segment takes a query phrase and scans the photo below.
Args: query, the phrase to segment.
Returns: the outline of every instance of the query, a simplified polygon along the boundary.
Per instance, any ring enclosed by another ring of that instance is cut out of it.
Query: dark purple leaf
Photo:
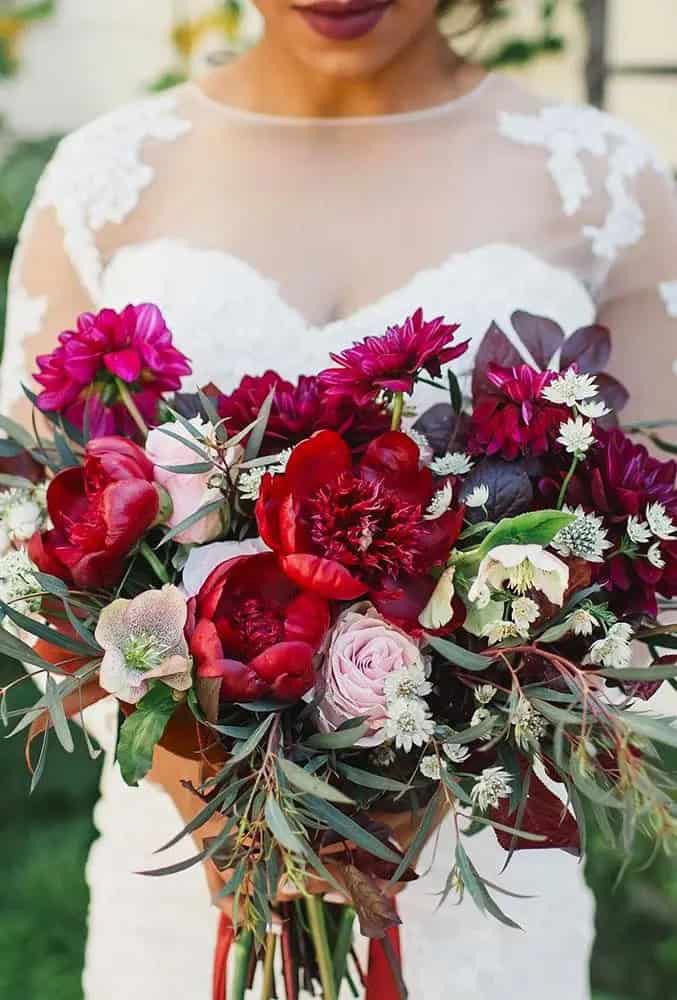
[[[594,324],[577,330],[567,338],[562,346],[560,367],[562,371],[575,363],[582,373],[597,374],[605,369],[609,361],[611,350],[611,337],[608,328],[598,324]]]
[[[484,484],[489,488],[489,498],[486,506],[489,519],[496,522],[504,517],[512,517],[530,510],[533,498],[533,487],[523,462],[509,463],[497,458],[487,458],[477,464],[463,480],[461,499],[468,495],[475,487]],[[482,509],[468,509],[467,516],[470,521],[486,520],[486,515]]]
[[[505,850],[557,848],[576,854],[580,854],[580,837],[577,823],[562,801],[541,782],[536,776],[532,775],[528,788],[526,805],[522,804],[522,813],[519,828],[526,833],[541,835],[545,837],[544,841],[536,842],[523,839],[516,835],[499,830],[494,830],[499,843]],[[491,810],[491,818],[506,826],[514,826],[520,806],[511,812],[509,799],[502,799],[499,806]]]
[[[434,405],[420,416],[414,425],[414,429],[425,436],[436,455],[443,455],[451,448],[454,441],[462,442],[467,432],[468,417],[464,414],[456,414],[450,404],[441,402]]]
[[[479,346],[473,371],[472,384],[472,396],[475,401],[483,394],[494,391],[494,387],[486,378],[487,367],[492,363],[506,367],[512,367],[523,363],[523,359],[505,334],[496,323],[492,323],[483,338]]]
[[[548,369],[553,358],[564,342],[564,334],[560,326],[555,322],[545,317],[539,317],[523,311],[515,311],[511,318],[515,331],[524,345],[530,353],[537,366],[542,370]]]
[[[599,398],[604,401],[613,412],[598,422],[600,426],[605,427],[616,426],[617,422],[615,415],[621,411],[627,403],[629,398],[629,393],[621,383],[613,377],[605,373],[601,373],[596,376],[596,380],[599,388]]]

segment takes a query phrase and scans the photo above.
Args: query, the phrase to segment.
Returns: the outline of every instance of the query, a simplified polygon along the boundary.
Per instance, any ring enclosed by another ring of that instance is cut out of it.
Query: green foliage
[[[130,785],[136,785],[147,774],[151,767],[155,748],[177,706],[170,690],[164,684],[156,684],[138,704],[134,713],[127,718],[121,727],[117,749],[117,758],[124,780]]]

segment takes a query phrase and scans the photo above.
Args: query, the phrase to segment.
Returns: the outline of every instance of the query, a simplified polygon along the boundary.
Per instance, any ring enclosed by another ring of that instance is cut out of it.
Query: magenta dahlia
[[[245,376],[235,390],[229,395],[219,395],[217,404],[219,415],[227,420],[228,432],[234,434],[254,422],[271,388],[275,388],[275,395],[261,450],[262,454],[275,454],[309,437],[318,430],[334,430],[341,434],[353,450],[361,450],[374,438],[389,428],[390,418],[384,409],[372,403],[356,408],[352,396],[327,393],[315,376],[301,376],[296,386],[282,378],[278,373],[269,370],[259,377]]]
[[[561,423],[571,415],[565,406],[551,403],[542,396],[543,389],[558,375],[552,371],[541,372],[525,364],[508,368],[491,363],[487,370],[487,378],[494,391],[481,395],[475,402],[470,426],[469,449],[475,454],[498,455],[511,462],[520,456],[537,456],[549,452]]]
[[[61,412],[74,425],[82,428],[86,413],[92,435],[129,431],[129,423],[117,389],[118,381],[125,384],[144,416],[152,419],[159,399],[164,392],[179,389],[182,376],[191,374],[189,360],[173,346],[171,334],[159,309],[150,303],[137,306],[129,305],[120,313],[106,308],[97,314],[85,313],[78,318],[76,331],[63,331],[59,336],[59,345],[51,353],[37,357],[39,372],[33,377],[43,387],[36,400],[40,410]]]
[[[426,322],[421,308],[401,326],[390,326],[382,336],[370,336],[341,353],[329,355],[339,367],[325,370],[319,376],[321,384],[330,393],[342,395],[349,394],[359,407],[375,399],[381,390],[411,393],[418,373],[425,371],[434,378],[440,375],[442,366],[461,356],[467,349],[469,341],[453,345],[454,335],[459,328],[459,324],[445,325],[442,317]]]

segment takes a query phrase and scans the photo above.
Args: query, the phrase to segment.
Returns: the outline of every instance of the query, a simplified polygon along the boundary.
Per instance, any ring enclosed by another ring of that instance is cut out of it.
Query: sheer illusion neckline
[[[323,127],[330,126],[351,127],[365,125],[385,125],[415,123],[437,118],[475,102],[492,88],[499,76],[494,72],[489,72],[472,88],[465,93],[442,103],[423,108],[405,112],[386,113],[378,115],[340,116],[302,116],[269,114],[242,108],[222,102],[208,95],[196,80],[185,83],[184,88],[206,106],[232,120],[264,125],[275,125],[283,127]]]

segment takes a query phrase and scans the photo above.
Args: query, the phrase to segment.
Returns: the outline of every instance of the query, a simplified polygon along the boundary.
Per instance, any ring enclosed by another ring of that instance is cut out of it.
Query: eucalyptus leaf
[[[293,831],[278,801],[272,796],[267,797],[265,809],[265,818],[271,832],[278,842],[289,851],[301,856],[305,855],[305,845]]]
[[[361,739],[370,732],[370,727],[368,723],[363,722],[350,728],[329,733],[315,733],[304,741],[304,745],[316,749],[332,750],[341,749],[347,749],[352,747]]]
[[[485,656],[466,650],[454,642],[434,636],[426,634],[425,640],[433,649],[455,665],[471,672],[482,672],[489,668],[493,661],[492,656]]]
[[[505,925],[514,929],[521,930],[520,926],[503,912],[490,895],[486,887],[459,840],[456,849],[456,861],[460,875],[464,885],[482,913],[487,912]]]
[[[245,453],[245,459],[250,460],[258,456],[268,424],[275,394],[275,387],[272,387],[259,411],[257,422],[251,433],[247,442]]]
[[[623,712],[623,719],[628,728],[639,735],[662,744],[677,748],[677,726],[672,718],[648,715],[633,711]]]
[[[217,499],[209,502],[201,507],[185,518],[178,524],[167,531],[157,548],[159,548],[165,545],[179,534],[195,524],[210,514],[226,507],[226,503],[224,499]]]
[[[280,758],[278,764],[288,780],[298,790],[325,800],[346,804],[352,804],[352,800],[340,791],[293,762],[284,758]]]
[[[15,610],[12,606],[0,600],[0,608],[13,622],[30,634],[34,635],[64,650],[83,656],[91,657],[93,653],[99,652],[101,648],[96,645],[92,646],[81,641],[65,635],[57,630]]]
[[[337,767],[340,773],[355,784],[365,787],[382,791],[404,792],[408,791],[410,787],[408,784],[343,763],[338,763]]]
[[[314,817],[322,821],[332,830],[375,856],[392,863],[399,864],[401,856],[348,816],[330,803],[309,794],[306,800]]]
[[[72,753],[74,749],[73,739],[65,712],[58,686],[52,677],[48,675],[45,693],[46,707],[53,725],[56,737],[63,748],[67,753]]]

